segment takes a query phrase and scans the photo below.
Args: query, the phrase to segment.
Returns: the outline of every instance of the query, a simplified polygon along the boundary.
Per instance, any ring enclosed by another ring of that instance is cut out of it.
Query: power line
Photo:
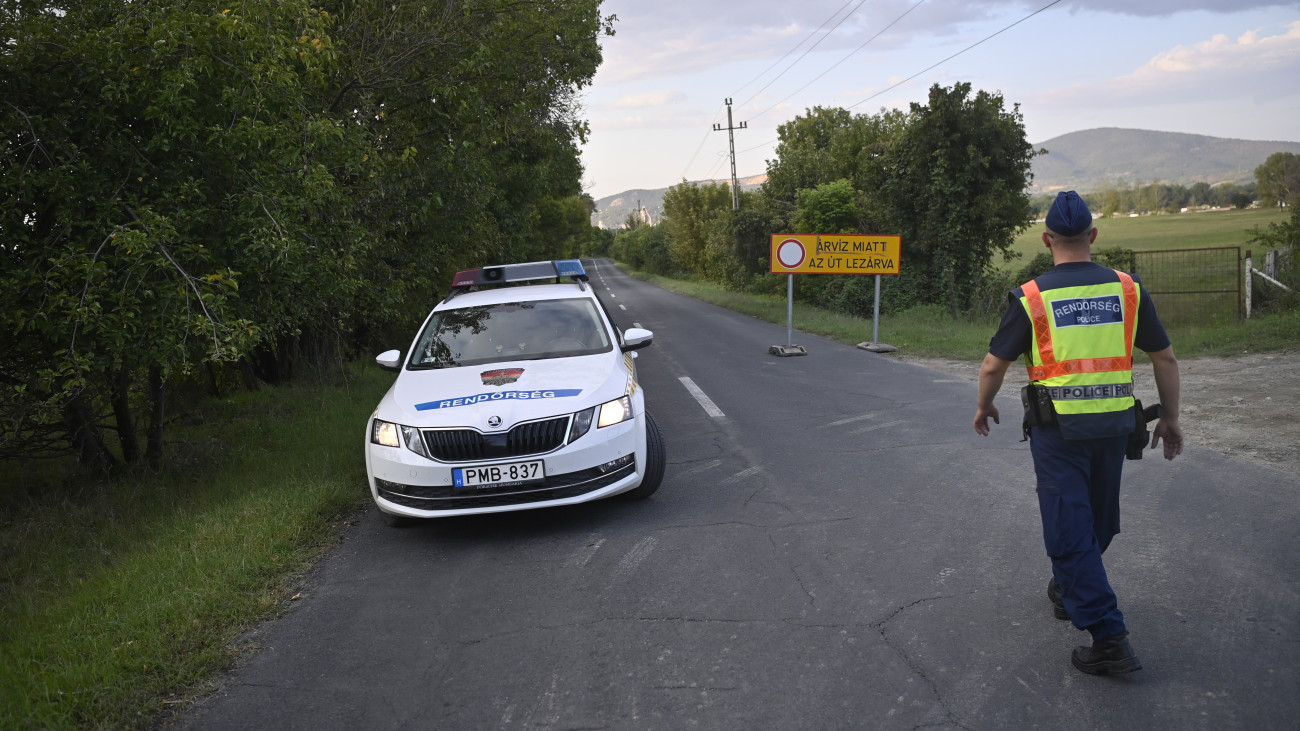
[[[713,130],[709,129],[704,135],[692,156],[684,168],[681,178],[685,181],[687,173],[705,144],[709,138],[709,133]],[[713,116],[712,123],[718,119],[718,115],[724,105],[720,104]]]
[[[782,62],[809,40],[828,23],[847,7],[854,0],[847,0],[840,8],[835,11],[820,25],[812,31],[803,39],[772,64],[740,87],[731,95],[734,97],[745,88],[752,84]]]
[[[846,110],[852,109],[896,88],[986,42],[991,39],[1060,3],[1063,0],[1054,0],[1048,4],[1001,29],[934,64],[847,107]],[[769,140],[753,147],[738,151],[741,154],[765,147],[780,140]]]
[[[884,89],[846,108],[852,109],[914,79],[919,76],[976,47],[1061,2],[1063,0],[1054,0],[1051,3],[971,45],[915,74]]]
[[[858,4],[825,33],[820,39],[806,50],[796,59],[780,73],[747,99],[740,106],[747,104],[755,98],[770,86],[812,51],[846,20],[850,17],[864,4],[866,0],[859,0]]]
[[[847,1],[829,16],[814,30],[796,44],[780,58],[768,67],[738,88],[736,94],[731,95],[734,97],[742,90],[755,82],[781,63],[802,46],[842,12],[846,8],[854,1],[852,0],[845,0]],[[706,131],[695,151],[683,170],[681,178],[686,179],[691,166],[694,163],[703,147],[709,138],[708,132]],[[720,105],[713,115],[710,123],[715,124],[724,105]],[[851,15],[858,9],[856,8],[838,22],[835,27],[836,27]],[[768,87],[765,86],[753,95],[755,96]],[[799,57],[795,62],[796,64],[807,52]],[[860,0],[859,7],[866,1]],[[750,100],[746,100],[746,104]],[[832,27],[831,31],[835,30]],[[777,80],[774,77],[773,81]],[[815,48],[816,44],[812,47]]]
[[[856,54],[887,31],[920,6],[926,0],[919,0],[915,4],[859,46],[814,78],[785,97],[765,109],[750,117],[750,120],[760,117],[774,109],[792,97],[810,86],[831,71]]]

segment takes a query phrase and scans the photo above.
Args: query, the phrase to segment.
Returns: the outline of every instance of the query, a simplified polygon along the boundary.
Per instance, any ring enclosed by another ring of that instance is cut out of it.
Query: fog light
[[[598,470],[603,474],[618,470],[630,464],[634,458],[634,454],[629,454],[598,466]]]

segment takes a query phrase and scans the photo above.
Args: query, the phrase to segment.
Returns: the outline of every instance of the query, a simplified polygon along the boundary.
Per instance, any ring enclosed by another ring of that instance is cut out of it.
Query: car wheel
[[[638,487],[623,494],[627,499],[643,499],[653,494],[659,488],[666,470],[666,451],[662,435],[653,417],[647,411],[646,420],[647,463],[645,474],[642,482]]]
[[[387,526],[396,528],[412,526],[416,523],[417,519],[406,516],[393,514],[379,510],[380,517]]]

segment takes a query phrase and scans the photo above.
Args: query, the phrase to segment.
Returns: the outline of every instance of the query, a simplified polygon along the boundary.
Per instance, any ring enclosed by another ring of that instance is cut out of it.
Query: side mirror
[[[397,350],[390,350],[382,353],[375,358],[376,362],[381,369],[392,372],[400,372],[403,357],[401,351]]]
[[[624,352],[628,352],[649,346],[653,341],[653,332],[642,328],[631,328],[623,334],[623,344],[620,349]]]

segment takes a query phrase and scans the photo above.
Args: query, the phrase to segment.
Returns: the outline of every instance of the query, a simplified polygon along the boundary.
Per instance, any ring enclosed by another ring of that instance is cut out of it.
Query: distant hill
[[[597,210],[592,217],[592,224],[603,228],[618,229],[626,220],[628,215],[637,210],[638,201],[653,223],[658,223],[663,214],[663,197],[669,188],[658,189],[633,189],[595,201]],[[738,179],[741,190],[750,190],[760,186],[768,180],[765,174]],[[730,183],[730,179],[716,180],[694,181],[698,185]]]
[[[1071,189],[1087,192],[1108,183],[1144,184],[1159,181],[1190,186],[1197,182],[1219,183],[1228,182],[1242,183],[1254,181],[1254,170],[1276,151],[1300,154],[1300,142],[1239,140],[1188,134],[1114,128],[1100,128],[1066,134],[1034,145],[1048,152],[1034,159],[1032,194]],[[617,229],[636,208],[638,200],[655,223],[662,217],[662,200],[667,188],[631,190],[596,201],[597,211],[592,218],[592,224]],[[740,179],[742,190],[758,187],[766,181],[766,174]],[[698,181],[704,183],[728,181]]]
[[[1031,192],[1040,193],[1066,189],[1088,191],[1107,183],[1143,184],[1158,181],[1189,186],[1197,182],[1218,183],[1229,182],[1242,183],[1254,181],[1254,170],[1275,152],[1290,152],[1300,154],[1300,143],[1230,139],[1188,134],[1113,128],[1100,128],[1066,134],[1034,145],[1047,150],[1049,154],[1036,157],[1033,163],[1034,179]]]

